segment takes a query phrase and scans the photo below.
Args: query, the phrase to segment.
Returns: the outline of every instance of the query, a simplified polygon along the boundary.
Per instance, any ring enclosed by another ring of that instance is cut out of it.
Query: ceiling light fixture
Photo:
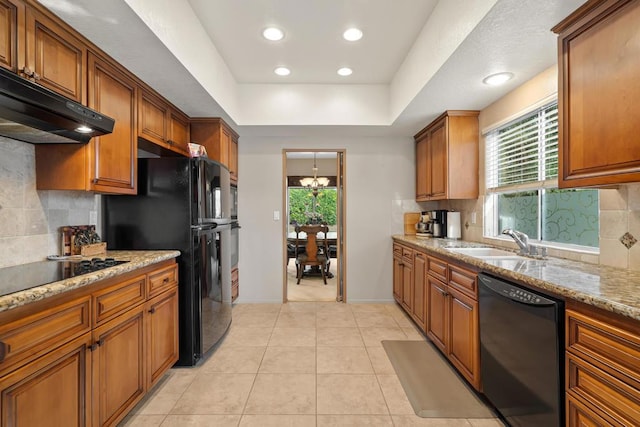
[[[341,76],[348,76],[352,74],[353,72],[352,68],[344,67],[339,69],[338,69],[337,73]]]
[[[289,68],[285,67],[277,67],[276,69],[275,67],[274,73],[280,76],[288,76],[291,72],[291,70]]]
[[[343,38],[348,41],[356,41],[360,40],[363,36],[363,32],[360,29],[356,28],[348,28],[343,34]]]
[[[494,74],[488,76],[483,79],[483,83],[489,85],[494,86],[498,86],[503,84],[510,80],[514,77],[514,74],[509,72],[502,72]]]
[[[313,177],[306,177],[300,180],[301,186],[305,187],[312,191],[312,194],[315,199],[321,189],[327,187],[329,184],[329,179],[325,177],[317,177],[318,169],[316,165],[316,153],[314,153],[314,162],[312,170],[313,173]],[[315,201],[314,206],[315,208]]]
[[[269,27],[265,29],[264,30],[262,34],[265,39],[272,41],[278,41],[283,39],[284,37],[284,33],[281,29],[274,27]]]

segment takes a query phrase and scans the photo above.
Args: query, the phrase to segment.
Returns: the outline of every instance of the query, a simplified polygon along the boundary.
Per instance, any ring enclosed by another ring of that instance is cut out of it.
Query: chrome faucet
[[[512,237],[520,249],[520,253],[523,255],[529,255],[531,247],[528,242],[529,236],[522,232],[508,228],[502,231],[502,234],[508,235],[508,236]]]

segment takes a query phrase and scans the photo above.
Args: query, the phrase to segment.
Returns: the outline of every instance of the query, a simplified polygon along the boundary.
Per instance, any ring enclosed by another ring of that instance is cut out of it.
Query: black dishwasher
[[[484,394],[511,426],[525,427],[551,427],[564,425],[564,402],[563,395],[564,381],[563,370],[564,302],[482,273],[479,276],[479,306],[482,384]]]

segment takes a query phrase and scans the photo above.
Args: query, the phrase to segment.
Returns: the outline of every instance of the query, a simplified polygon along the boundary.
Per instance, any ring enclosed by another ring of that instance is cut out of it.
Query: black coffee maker
[[[429,212],[430,220],[429,228],[434,238],[446,238],[447,222],[447,210],[442,209],[440,210],[433,210]]]

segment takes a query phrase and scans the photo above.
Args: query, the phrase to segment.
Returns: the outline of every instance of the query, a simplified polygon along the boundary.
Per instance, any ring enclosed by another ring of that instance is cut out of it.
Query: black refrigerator
[[[193,366],[214,346],[227,330],[231,322],[231,215],[230,178],[228,169],[219,163],[205,158],[144,158],[138,160],[138,194],[134,196],[104,196],[102,200],[103,208],[103,234],[110,250],[146,250],[177,249],[181,254],[177,259],[179,270],[179,335],[180,351],[177,365]]]

